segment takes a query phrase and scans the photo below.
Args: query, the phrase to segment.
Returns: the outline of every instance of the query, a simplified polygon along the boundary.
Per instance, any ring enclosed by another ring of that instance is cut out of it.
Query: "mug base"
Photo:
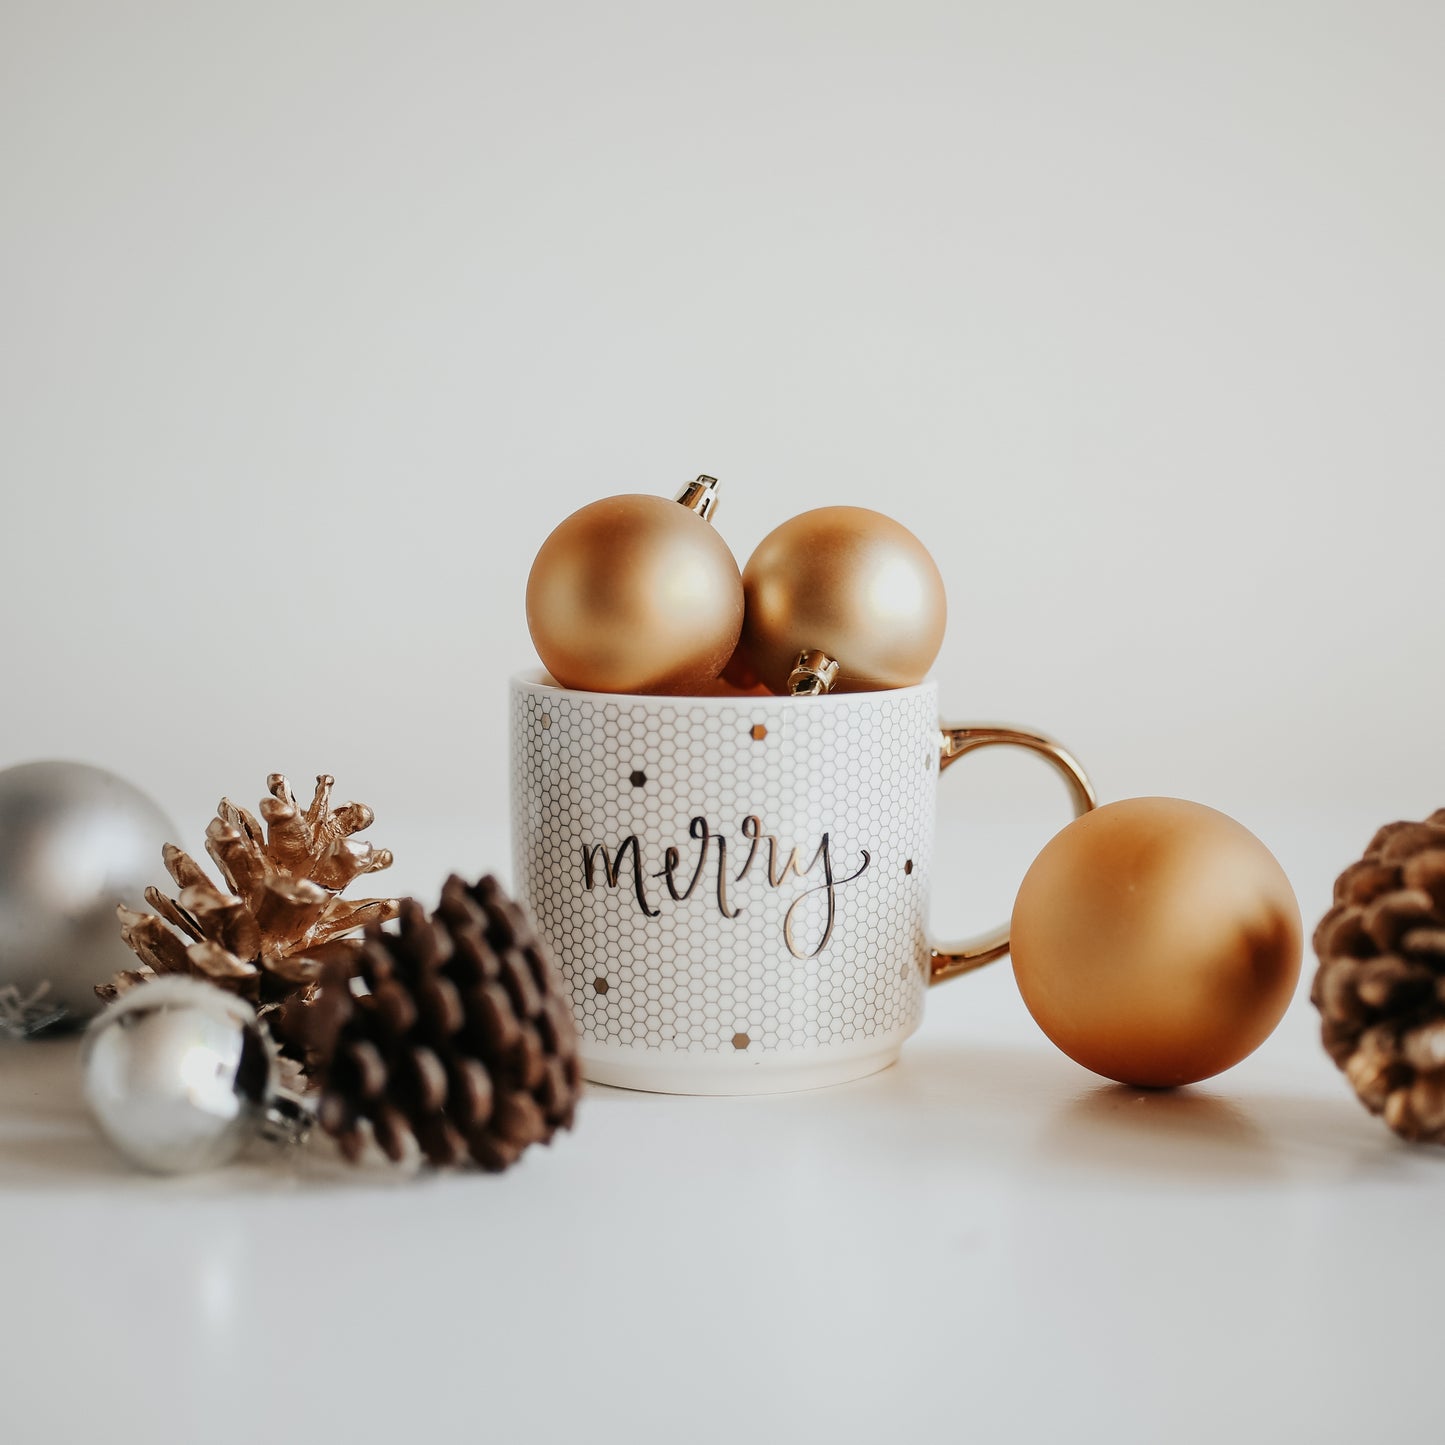
[[[715,1059],[684,1055],[636,1058],[624,1050],[593,1052],[584,1047],[580,1055],[584,1078],[595,1084],[637,1091],[696,1096],[738,1096],[786,1093],[817,1089],[866,1077],[890,1067],[899,1057],[900,1045],[895,1043],[883,1050],[841,1059]]]

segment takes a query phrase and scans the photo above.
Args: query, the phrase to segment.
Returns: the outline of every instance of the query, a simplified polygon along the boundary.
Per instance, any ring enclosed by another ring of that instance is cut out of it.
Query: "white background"
[[[1236,814],[1280,852],[1311,924],[1377,822],[1444,804],[1442,606],[1445,578],[1445,9],[1431,3],[1011,4],[118,4],[0,1],[0,763],[57,754],[111,765],[158,796],[193,846],[221,792],[253,805],[268,771],[336,773],[339,792],[374,804],[399,890],[433,894],[444,869],[505,866],[505,676],[532,663],[522,592],[535,547],[575,507],[612,491],[669,491],[701,470],[723,479],[720,525],[740,559],[786,514],[832,501],[882,507],[927,539],[948,582],[952,621],[937,672],[952,717],[1020,719],[1065,738],[1108,796],[1176,792]],[[507,1178],[347,1192],[263,1170],[167,1187],[120,1174],[79,1118],[61,1055],[0,1057],[10,1229],[7,1439],[105,1433],[118,1400],[178,1347],[175,1397],[146,1388],[147,1438],[197,1438],[229,1391],[253,1404],[232,1425],[473,1438],[490,1402],[503,1439],[548,1438],[630,1421],[640,1437],[674,1441],[699,1400],[722,1401],[694,1438],[881,1438],[893,1424],[1030,1439],[1275,1439],[1286,1415],[1324,1441],[1420,1423],[1434,1404],[1439,1168],[1365,1118],[1318,1049],[1302,997],[1275,1041],[1232,1075],[1174,1101],[1109,1091],[1047,1048],[1000,970],[941,995],[920,1038],[883,1079],[784,1103],[660,1101],[596,1091],[576,1138]],[[940,888],[940,925],[986,924],[1063,807],[1036,764],[984,757],[944,787],[958,888]],[[376,1317],[397,1319],[396,1370],[346,1394],[345,1369],[389,1357]],[[562,1388],[540,1340],[556,1317],[535,1282],[560,1290]],[[88,1250],[89,1289],[56,1293]],[[285,1343],[290,1330],[316,1350],[312,1375]]]
[[[949,585],[952,621],[936,673],[952,714],[1029,721],[1067,739],[1110,795],[1179,792],[1256,822],[1268,806],[1357,798],[1371,815],[1417,814],[1445,798],[1440,755],[1445,342],[1445,12],[1433,4],[249,4],[5,4],[0,7],[0,663],[0,757],[70,754],[119,768],[197,824],[222,791],[250,798],[268,771],[328,772],[380,812],[496,815],[504,807],[503,678],[533,660],[522,611],[525,574],[542,537],[577,505],[617,490],[669,491],[700,470],[723,479],[720,525],[740,559],[785,515],[831,501],[882,507],[927,538]]]
[[[159,1181],[130,1171],[96,1136],[80,1104],[70,1041],[0,1048],[0,1225],[5,1243],[0,1368],[4,1445],[399,1445],[1349,1445],[1438,1440],[1444,1150],[1404,1146],[1360,1108],[1318,1045],[1314,1011],[1297,1006],[1265,1047],[1224,1076],[1178,1092],[1129,1091],[1093,1077],[1045,1043],[1003,966],[936,990],[923,1027],[893,1068],[857,1083],[777,1097],[680,1099],[590,1087],[574,1130],[504,1175],[402,1179],[346,1172],[313,1148],[289,1165],[264,1155],[215,1173]],[[1278,823],[1301,889],[1327,888],[1338,837]],[[462,827],[406,840],[406,856],[439,877]],[[1003,869],[984,867],[989,890],[1003,888]],[[483,830],[482,846],[504,846],[499,826]]]

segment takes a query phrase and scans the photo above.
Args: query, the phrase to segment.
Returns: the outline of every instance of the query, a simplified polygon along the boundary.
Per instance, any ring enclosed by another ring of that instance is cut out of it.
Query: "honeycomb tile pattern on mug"
[[[908,1037],[920,1019],[929,963],[925,924],[938,759],[938,728],[930,696],[856,695],[838,701],[641,699],[535,688],[513,691],[512,783],[518,886],[567,981],[585,1040],[668,1052],[790,1052]]]

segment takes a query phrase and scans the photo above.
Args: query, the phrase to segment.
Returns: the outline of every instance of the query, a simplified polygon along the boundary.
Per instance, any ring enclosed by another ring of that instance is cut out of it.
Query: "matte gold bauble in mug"
[[[742,572],[746,611],[740,647],[741,661],[775,694],[785,693],[803,651],[822,653],[839,664],[835,692],[871,691],[915,685],[925,678],[941,646],[947,616],[943,580],[929,551],[906,527],[881,513],[860,507],[831,505],[795,516],[764,537]]]
[[[1045,847],[1023,880],[1012,917],[1011,949],[1018,985],[1031,1014],[1056,1046],[1085,1067],[1122,1083],[1151,1087],[1181,1086],[1221,1072],[1248,1056],[1274,1030],[1293,996],[1302,957],[1302,928],[1298,904],[1285,872],[1267,848],[1241,824],[1204,805],[1171,798],[1139,798],[1109,804],[1072,822]]]
[[[692,694],[711,686],[734,651],[742,625],[743,589],[737,564],[724,540],[699,512],[666,497],[639,494],[611,497],[592,503],[566,518],[544,541],[529,575],[526,596],[527,623],[541,660],[559,684],[576,690],[646,694]]]

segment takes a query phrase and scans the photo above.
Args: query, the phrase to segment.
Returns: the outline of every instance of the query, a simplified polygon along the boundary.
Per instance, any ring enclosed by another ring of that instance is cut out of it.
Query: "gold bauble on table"
[[[525,602],[529,629],[543,664],[562,687],[605,692],[690,694],[712,685],[734,651],[742,625],[743,593],[737,562],[709,520],[717,483],[702,477],[676,501],[653,495],[618,495],[589,504],[565,519],[542,544],[529,575]]]
[[[923,681],[941,646],[947,616],[943,580],[929,551],[905,526],[873,510],[851,506],[829,506],[795,516],[764,537],[742,572],[746,609],[738,661],[729,673],[754,674],[774,693],[803,690],[793,680],[803,652],[837,663],[835,691],[858,691],[905,687]]]
[[[1154,1088],[1188,1084],[1221,1072],[1245,1058],[1274,1030],[1292,998],[1300,967],[1303,934],[1296,896],[1278,861],[1252,833],[1222,813],[1195,803],[1169,798],[1136,798],[1105,806],[1072,822],[1045,847],[1023,879],[1011,922],[1011,951],[1018,985],[1031,1014],[1054,1043],[1079,1064],[1122,1083]]]

